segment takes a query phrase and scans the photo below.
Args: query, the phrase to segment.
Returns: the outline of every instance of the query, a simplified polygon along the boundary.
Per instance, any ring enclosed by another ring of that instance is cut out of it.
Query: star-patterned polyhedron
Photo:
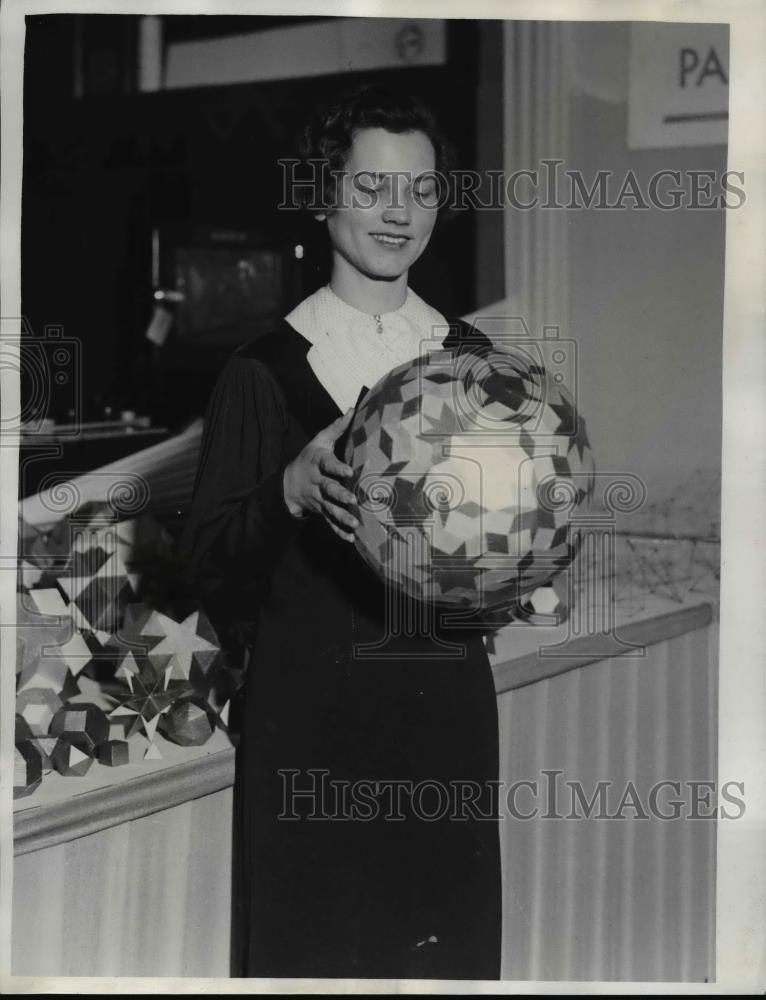
[[[412,598],[444,607],[493,609],[515,605],[524,596],[552,579],[571,563],[577,552],[570,535],[571,512],[592,496],[595,469],[583,423],[568,392],[521,352],[464,346],[460,351],[441,350],[396,367],[367,393],[355,412],[343,456],[354,472],[350,486],[357,495],[359,524],[355,547],[380,578]]]
[[[126,610],[122,628],[109,643],[125,657],[120,666],[121,670],[135,670],[135,657],[146,656],[158,671],[170,670],[170,680],[187,682],[197,690],[207,688],[215,666],[220,664],[221,651],[216,634],[206,616],[201,611],[196,611],[180,623],[142,604],[130,604]]]
[[[124,718],[130,720],[126,727],[125,738],[129,739],[133,734],[142,730],[151,742],[154,738],[161,716],[168,712],[174,703],[183,695],[193,693],[184,680],[173,679],[169,667],[159,668],[146,657],[140,656],[136,658],[129,652],[125,657],[130,659],[130,667],[118,666],[117,675],[125,684],[124,694],[113,699],[118,703],[110,714],[111,719]]]
[[[196,611],[180,623],[156,611],[150,614],[138,630],[138,636],[149,644],[148,658],[159,669],[169,669],[171,680],[186,681],[198,689],[205,686],[205,680],[211,668],[221,654],[216,635],[203,613]]]

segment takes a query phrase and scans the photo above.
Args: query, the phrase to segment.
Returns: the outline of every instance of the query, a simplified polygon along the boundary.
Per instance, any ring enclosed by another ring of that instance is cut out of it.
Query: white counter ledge
[[[234,785],[234,749],[228,736],[220,730],[203,747],[180,747],[156,736],[164,758],[113,768],[95,762],[85,777],[65,778],[55,772],[48,774],[38,790],[14,803],[14,854],[21,855],[60,844],[206,796]],[[568,626],[546,627],[523,624],[508,626],[495,638],[491,658],[497,693],[501,694],[607,658],[619,657],[626,647],[619,642],[646,647],[704,627],[713,620],[713,607],[706,600],[679,602],[651,595],[642,598],[640,610],[619,615],[616,635],[582,636],[570,639],[564,653],[559,647],[553,656],[539,650],[566,641]]]

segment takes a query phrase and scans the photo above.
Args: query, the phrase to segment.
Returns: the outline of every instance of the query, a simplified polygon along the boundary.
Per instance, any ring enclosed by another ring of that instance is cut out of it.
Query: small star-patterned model
[[[343,456],[353,470],[351,486],[357,496],[360,525],[356,535],[356,549],[384,582],[404,591],[409,597],[443,607],[491,610],[515,605],[522,597],[549,582],[572,562],[576,554],[570,523],[572,511],[592,497],[595,467],[583,423],[567,390],[521,352],[483,348],[466,352],[436,351],[393,369],[367,393],[356,409]]]
[[[148,653],[149,660],[170,670],[172,679],[200,683],[221,653],[215,635],[205,616],[196,611],[180,623],[158,612],[151,614],[140,630],[140,636],[150,640],[152,647]]]
[[[110,719],[129,718],[124,737],[128,740],[133,734],[142,730],[149,740],[153,740],[161,716],[169,711],[178,698],[192,692],[186,683],[171,678],[169,668],[160,669],[146,657],[136,658],[129,652],[126,656],[131,662],[130,668],[124,670],[118,667],[117,676],[124,681],[126,686],[124,694],[113,699],[118,703],[110,714]]]

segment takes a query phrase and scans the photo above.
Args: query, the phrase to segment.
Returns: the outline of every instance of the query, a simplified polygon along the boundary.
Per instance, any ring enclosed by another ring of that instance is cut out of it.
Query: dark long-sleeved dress
[[[336,537],[321,517],[293,518],[284,505],[282,471],[312,437],[341,414],[306,360],[310,343],[284,320],[276,330],[238,349],[221,374],[207,409],[194,498],[183,541],[204,605],[227,643],[240,642],[252,649],[246,678],[241,740],[237,752],[234,829],[233,948],[235,976],[497,979],[500,973],[501,883],[497,810],[498,738],[496,695],[481,635],[419,625],[384,630],[384,590],[350,544]],[[451,325],[446,347],[482,336],[460,321]]]

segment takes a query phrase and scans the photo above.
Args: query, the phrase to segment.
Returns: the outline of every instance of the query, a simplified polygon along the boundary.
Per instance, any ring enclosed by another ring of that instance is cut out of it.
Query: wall
[[[722,315],[725,220],[722,211],[700,210],[663,211],[652,207],[647,211],[567,211],[568,306],[561,336],[576,338],[579,354],[579,400],[600,469],[629,471],[646,479],[650,499],[673,491],[697,467],[720,468]],[[589,186],[599,170],[612,170],[619,183],[631,169],[644,191],[652,174],[662,169],[726,171],[726,148],[720,146],[635,151],[627,149],[627,100],[628,28],[627,24],[582,24],[567,37],[568,81],[560,93],[568,113],[566,168],[581,170]],[[513,247],[518,213],[506,212],[506,247]],[[507,263],[511,276],[530,267],[527,262]],[[555,248],[543,245],[540,260],[555,259]],[[506,35],[506,60],[520,59]],[[515,163],[513,150],[507,146],[506,162]],[[533,119],[541,112],[534,107],[528,110]]]
[[[700,210],[664,211],[653,207],[648,211],[575,212],[570,219],[571,332],[580,345],[581,399],[599,464],[636,473],[660,485],[675,478],[682,482],[695,467],[719,467],[721,443],[721,378],[725,220],[722,211]],[[574,92],[570,107],[572,117],[570,163],[590,177],[600,169],[613,170],[619,177],[633,169],[643,187],[659,169],[726,171],[726,148],[718,146],[633,151],[626,148],[627,106]]]
[[[277,158],[294,154],[294,138],[311,108],[363,80],[411,88],[433,106],[454,140],[461,168],[476,164],[477,23],[454,20],[446,23],[447,63],[287,80],[142,93],[116,91],[120,75],[83,72],[84,97],[73,98],[72,61],[74,15],[45,15],[28,19],[25,58],[24,158],[22,242],[22,308],[33,329],[41,334],[45,324],[58,324],[83,343],[82,390],[89,418],[103,418],[103,405],[151,413],[156,422],[173,427],[202,412],[217,370],[215,362],[194,373],[172,369],[143,337],[151,315],[151,233],[156,226],[187,222],[219,228],[252,229],[277,242],[303,244],[306,295],[327,279],[320,227],[303,213],[278,211],[283,186]],[[474,213],[462,212],[434,233],[429,250],[411,271],[412,288],[443,312],[456,316],[477,305],[475,263],[476,222]],[[112,51],[86,31],[82,41],[90,55]]]

